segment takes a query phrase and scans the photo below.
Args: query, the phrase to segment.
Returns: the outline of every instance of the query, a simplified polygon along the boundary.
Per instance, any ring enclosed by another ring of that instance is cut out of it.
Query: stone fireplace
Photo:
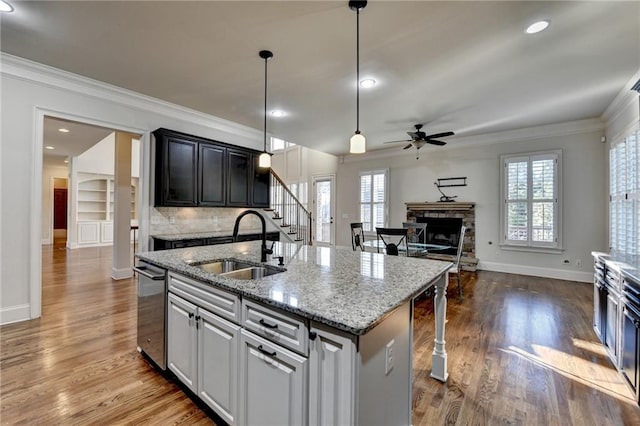
[[[406,203],[407,209],[407,222],[427,223],[426,238],[427,243],[451,245],[455,248],[440,252],[429,254],[428,257],[446,260],[454,260],[457,249],[460,228],[463,224],[467,228],[464,238],[461,265],[464,270],[475,270],[478,261],[475,255],[475,203],[457,202],[429,202],[425,203]]]

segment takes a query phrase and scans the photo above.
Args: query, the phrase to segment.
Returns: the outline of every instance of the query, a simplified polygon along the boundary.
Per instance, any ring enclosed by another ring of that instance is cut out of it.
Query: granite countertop
[[[174,241],[190,239],[212,238],[221,237],[231,237],[234,232],[227,230],[225,231],[218,231],[196,232],[192,233],[170,234],[154,234],[150,236],[153,238],[160,239],[168,241]],[[246,235],[261,234],[261,229],[249,230],[245,230],[239,231],[238,235]],[[267,233],[272,232],[278,232],[276,231],[267,231]]]
[[[365,334],[396,308],[425,290],[452,266],[450,262],[399,256],[388,256],[372,252],[356,252],[347,247],[315,247],[278,242],[274,244],[274,254],[267,257],[284,256],[284,272],[254,280],[239,280],[217,276],[192,265],[209,261],[233,258],[259,263],[261,242],[257,241],[139,253],[135,254],[139,259],[212,285],[279,308],[357,335]],[[278,259],[268,260],[267,264],[277,267]]]
[[[613,253],[597,252],[593,251],[592,255],[601,257],[606,262],[614,268],[620,271],[624,275],[637,282],[640,283],[640,256],[634,256],[623,253],[611,252]]]

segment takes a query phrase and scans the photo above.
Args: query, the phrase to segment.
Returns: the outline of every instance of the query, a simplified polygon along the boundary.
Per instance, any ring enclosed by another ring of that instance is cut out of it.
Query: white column
[[[113,199],[114,201],[113,234],[113,257],[112,278],[117,280],[132,277],[132,259],[130,250],[131,244],[130,230],[131,222],[131,141],[135,136],[127,133],[115,131],[115,152],[114,185]]]
[[[446,309],[447,300],[446,297],[446,291],[449,279],[446,272],[443,277],[438,280],[435,284],[435,295],[434,299],[435,313],[435,322],[436,330],[434,342],[434,349],[432,355],[432,368],[431,377],[445,383],[448,377],[447,364],[447,355],[445,347],[445,331]]]

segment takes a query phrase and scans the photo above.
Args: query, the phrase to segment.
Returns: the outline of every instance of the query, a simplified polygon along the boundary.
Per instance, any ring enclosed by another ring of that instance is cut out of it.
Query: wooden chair
[[[457,274],[458,286],[459,298],[462,302],[461,280],[460,261],[462,254],[463,250],[464,236],[466,231],[466,227],[462,226],[461,228],[458,247],[456,256],[456,260],[453,267],[448,272]]]
[[[403,228],[407,228],[408,232],[407,237],[407,243],[415,243],[426,244],[426,232],[427,224],[425,223],[403,222]],[[418,248],[412,254],[408,252],[408,255],[421,256],[426,255],[426,250]]]
[[[398,255],[401,247],[404,243],[404,249],[405,255],[408,255],[407,237],[408,233],[407,228],[376,228],[377,236],[378,240],[384,244],[385,250],[387,255]],[[380,246],[378,243],[378,252],[380,252]]]
[[[364,236],[363,225],[361,222],[359,222],[350,224],[351,230],[352,247],[355,252],[358,247],[363,251],[365,251],[364,242],[365,241]]]

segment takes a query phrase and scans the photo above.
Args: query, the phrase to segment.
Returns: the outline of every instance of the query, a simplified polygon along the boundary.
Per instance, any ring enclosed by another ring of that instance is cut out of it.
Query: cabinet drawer
[[[286,314],[278,312],[273,309],[251,301],[243,300],[242,307],[243,326],[257,334],[299,353],[308,356],[308,327],[304,320],[292,314]]]
[[[241,306],[239,296],[234,294],[196,281],[184,276],[169,271],[169,290],[174,293],[193,303],[235,323],[240,324],[240,316]]]

